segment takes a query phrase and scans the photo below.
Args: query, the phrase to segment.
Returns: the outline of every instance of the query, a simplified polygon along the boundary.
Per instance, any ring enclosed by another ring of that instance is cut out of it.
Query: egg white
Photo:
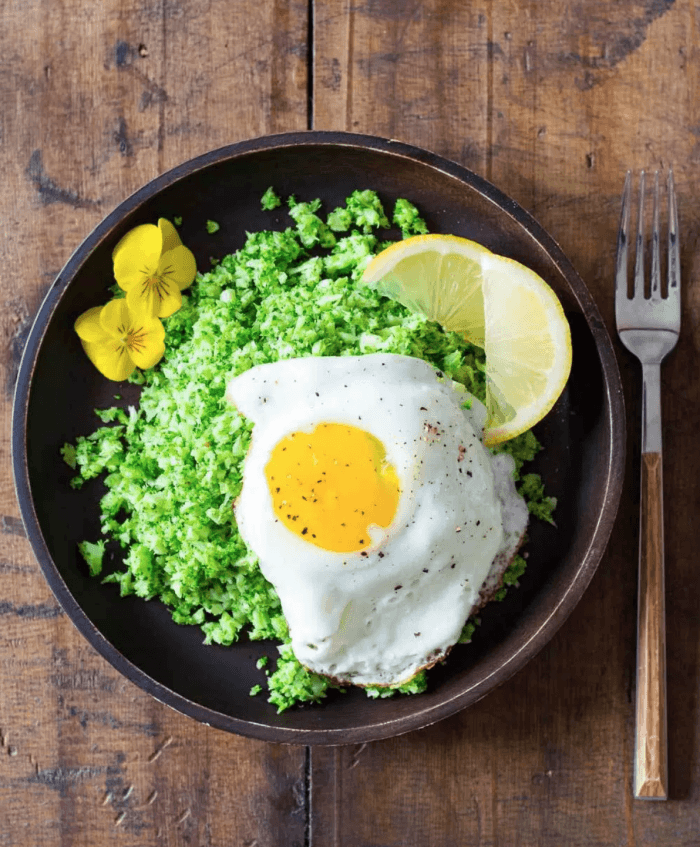
[[[482,403],[471,397],[471,409],[463,408],[465,399],[425,361],[387,353],[354,357],[310,357],[257,366],[230,381],[226,398],[254,423],[252,442],[245,464],[242,490],[234,511],[241,536],[258,557],[263,574],[276,587],[289,626],[293,652],[308,669],[357,685],[392,685],[406,680],[444,655],[457,640],[494,562],[513,553],[527,523],[527,509],[512,485],[512,460],[499,458],[495,465],[481,440],[486,413]],[[400,494],[396,515],[387,529],[373,528],[371,547],[362,552],[338,553],[321,549],[293,533],[276,516],[264,471],[275,444],[294,431],[311,431],[317,424],[332,422],[361,428],[378,438],[399,478]],[[504,531],[504,507],[509,520]]]

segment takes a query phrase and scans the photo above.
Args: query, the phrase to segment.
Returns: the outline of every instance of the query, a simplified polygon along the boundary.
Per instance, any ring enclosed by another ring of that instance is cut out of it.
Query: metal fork
[[[660,401],[660,364],[676,344],[680,329],[680,267],[677,208],[672,170],[668,175],[668,280],[666,296],[662,296],[659,233],[659,173],[655,173],[652,219],[650,295],[644,296],[644,214],[645,174],[641,172],[633,295],[629,297],[627,267],[631,196],[631,174],[627,173],[623,191],[620,227],[618,236],[615,303],[617,328],[622,342],[642,363],[642,445],[640,515],[636,691],[636,730],[634,776],[634,796],[641,799],[666,799],[668,788],[665,616],[661,408]]]

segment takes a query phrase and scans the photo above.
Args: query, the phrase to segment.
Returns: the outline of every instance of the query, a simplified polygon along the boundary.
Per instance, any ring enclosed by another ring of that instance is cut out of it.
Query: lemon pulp
[[[559,299],[549,285],[532,270],[518,262],[495,254],[485,247],[467,239],[449,235],[422,235],[393,244],[373,259],[364,272],[363,281],[412,310],[440,323],[446,330],[459,332],[469,341],[485,350],[488,417],[483,442],[493,445],[510,439],[530,428],[549,412],[564,388],[571,368],[571,340],[569,326]]]

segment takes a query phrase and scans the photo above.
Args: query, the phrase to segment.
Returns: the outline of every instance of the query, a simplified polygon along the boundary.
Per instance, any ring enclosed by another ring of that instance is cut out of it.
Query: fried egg
[[[241,537],[258,558],[261,570],[278,592],[296,658],[309,669],[344,683],[363,685],[397,685],[443,657],[458,638],[487,578],[515,553],[527,523],[527,507],[513,486],[511,457],[492,457],[481,441],[486,409],[422,360],[392,353],[361,356],[301,358],[257,366],[230,380],[225,397],[254,423],[251,445],[244,465],[242,490],[234,509]]]

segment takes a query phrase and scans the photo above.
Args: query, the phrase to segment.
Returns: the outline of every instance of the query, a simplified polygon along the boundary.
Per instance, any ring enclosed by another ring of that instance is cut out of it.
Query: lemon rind
[[[531,428],[549,413],[563,392],[571,370],[572,356],[570,329],[561,303],[551,286],[534,271],[516,260],[496,254],[484,246],[468,239],[452,235],[426,234],[399,241],[385,249],[368,264],[362,279],[369,284],[376,284],[402,260],[430,248],[443,255],[455,252],[480,264],[484,278],[490,268],[517,268],[518,275],[527,287],[536,294],[547,319],[545,323],[551,339],[551,345],[557,355],[553,358],[546,390],[538,396],[538,402],[517,410],[515,417],[507,422],[494,427],[487,422],[484,432],[484,443],[488,446],[495,446],[516,437]],[[487,350],[486,374],[488,378],[493,378],[493,371],[489,371]],[[493,397],[487,385],[487,401]]]

